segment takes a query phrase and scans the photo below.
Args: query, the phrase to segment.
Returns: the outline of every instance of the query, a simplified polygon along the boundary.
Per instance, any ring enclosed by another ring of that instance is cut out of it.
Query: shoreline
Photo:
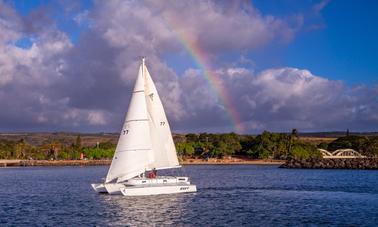
[[[285,163],[287,161],[283,160],[272,160],[252,159],[242,159],[233,158],[229,159],[210,159],[207,161],[200,159],[187,159],[185,160],[180,162],[181,165],[244,165],[242,164],[249,165],[281,165]]]
[[[311,159],[295,159],[291,160],[280,166],[280,168],[306,169],[357,169],[374,170],[378,170],[378,158],[371,157],[367,157],[361,158],[355,157],[357,158],[333,158]]]
[[[110,165],[112,160],[107,160],[0,160],[0,167],[20,167],[41,166],[97,166]],[[186,159],[185,161],[181,161],[179,165],[281,165],[286,162],[283,160],[258,160],[236,159],[210,159],[207,161],[200,159]]]

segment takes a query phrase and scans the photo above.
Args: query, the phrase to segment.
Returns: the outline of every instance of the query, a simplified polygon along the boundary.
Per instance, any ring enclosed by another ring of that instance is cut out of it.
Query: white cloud
[[[89,124],[94,125],[105,125],[106,123],[106,121],[104,113],[100,111],[91,111],[90,113],[89,111],[88,118]]]
[[[304,102],[316,103],[318,105],[326,104],[333,96],[328,96],[329,93],[336,94],[342,92],[342,83],[335,81],[330,81],[326,79],[312,75],[308,70],[301,70],[294,68],[282,68],[280,69],[272,69],[263,71],[254,81],[254,85],[258,87],[257,97],[263,102],[268,102],[275,101],[274,105],[272,105],[272,111],[277,112],[281,107],[285,107],[293,99],[303,99]]]
[[[268,43],[273,39],[281,39],[290,40],[293,36],[296,29],[290,27],[286,22],[271,15],[264,16],[251,5],[236,3],[225,3],[214,1],[104,1],[99,3],[98,7],[93,16],[97,23],[96,27],[111,44],[117,47],[124,47],[133,48],[133,50],[146,51],[142,54],[160,53],[170,51],[181,51],[181,47],[177,41],[177,37],[184,33],[184,39],[191,37],[196,43],[209,52],[219,52],[227,50],[241,50],[243,51],[260,47]],[[233,8],[231,11],[228,4],[233,4]]]
[[[0,2],[0,42],[3,43],[11,42],[20,38],[21,37],[22,23],[21,19],[17,14],[14,9],[1,1]]]
[[[76,15],[73,19],[78,25],[82,25],[88,21],[88,17],[89,11],[87,10],[85,10],[81,12]]]
[[[354,128],[358,130],[367,129],[374,130],[378,123],[375,117],[378,106],[376,99],[378,95],[378,90],[366,87],[359,88],[346,86],[340,81],[334,81],[314,75],[310,71],[293,68],[285,68],[269,69],[256,74],[245,68],[228,68],[216,70],[222,83],[227,85],[227,92],[241,116],[248,131],[275,130],[283,130],[288,131],[292,128],[297,128],[303,130],[342,130],[346,128]],[[180,82],[183,91],[191,92],[192,94],[184,97],[184,106],[192,113],[189,118],[185,120],[183,127],[187,127],[191,122],[198,121],[197,128],[204,124],[218,126],[229,125],[232,130],[230,119],[224,118],[225,112],[234,107],[226,106],[222,109],[223,101],[213,97],[213,93],[209,89],[208,85],[198,71],[189,70]],[[190,103],[197,103],[191,106]]]
[[[225,106],[223,101],[198,69],[187,68],[182,75],[178,75],[164,59],[166,53],[180,53],[185,50],[178,41],[177,32],[183,32],[192,37],[214,62],[214,71],[228,94],[233,106],[238,112],[248,131],[301,129],[306,130],[328,130],[351,128],[368,130],[377,128],[377,97],[378,87],[349,87],[339,81],[333,81],[313,74],[307,70],[286,67],[266,70],[257,73],[252,69],[243,67],[236,63],[231,66],[215,67],[223,64],[215,56],[229,51],[248,52],[278,40],[289,41],[297,31],[282,19],[263,14],[249,4],[235,4],[229,7],[227,2],[207,1],[98,1],[93,10],[75,18],[91,21],[91,25],[82,35],[76,44],[71,43],[70,38],[53,24],[44,24],[38,21],[40,29],[26,29],[24,18],[16,14],[14,10],[0,1],[0,30],[0,102],[2,106],[0,113],[0,130],[44,130],[117,131],[122,123],[130,96],[130,92],[136,77],[140,56],[147,55],[147,64],[158,89],[173,129],[183,131],[199,131],[233,130],[229,115],[229,106]],[[33,31],[33,43],[28,50],[15,46],[16,41]],[[254,62],[242,55],[240,62],[256,66]],[[28,26],[34,28],[33,21],[29,21]]]

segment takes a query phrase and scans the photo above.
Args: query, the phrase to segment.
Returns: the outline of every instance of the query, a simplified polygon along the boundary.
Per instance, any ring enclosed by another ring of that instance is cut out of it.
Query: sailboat
[[[180,168],[169,124],[161,101],[154,83],[148,70],[145,63],[145,57],[141,62],[125,121],[122,128],[114,155],[104,183],[97,183],[91,184],[94,190],[99,193],[118,194],[122,194],[125,196],[134,196],[195,192],[197,192],[196,185],[191,184],[188,177],[164,176],[157,176],[157,170],[176,168]]]

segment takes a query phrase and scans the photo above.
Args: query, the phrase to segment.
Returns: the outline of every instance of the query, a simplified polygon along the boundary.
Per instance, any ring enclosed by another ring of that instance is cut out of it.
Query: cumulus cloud
[[[102,31],[104,37],[113,45],[119,47],[127,47],[148,53],[158,53],[177,50],[179,46],[177,39],[177,33],[187,35],[208,52],[218,53],[227,50],[229,51],[254,49],[268,43],[273,39],[290,40],[293,36],[296,29],[291,27],[284,21],[269,15],[263,15],[251,5],[240,3],[237,0],[231,3],[227,2],[213,1],[131,1],[127,2],[123,1],[102,1],[93,14],[97,19],[97,28]],[[111,18],[108,12],[112,12]]]
[[[0,45],[0,101],[1,105],[0,118],[0,126],[2,130],[61,130],[59,129],[68,130],[80,125],[83,122],[90,122],[91,111],[70,106],[70,98],[67,93],[58,91],[64,89],[62,86],[65,80],[65,71],[67,67],[68,57],[72,51],[73,45],[67,35],[48,22],[43,29],[37,29],[35,24],[41,22],[34,12],[25,17],[20,16],[9,6],[0,1],[0,32],[1,36]],[[36,37],[29,49],[16,46],[17,41],[24,38],[28,38],[31,35]],[[34,17],[34,22],[27,20]]]
[[[95,4],[93,10],[78,12],[73,20],[80,25],[90,22],[90,26],[83,32],[76,43],[72,43],[68,35],[59,29],[54,22],[42,20],[49,14],[40,10],[26,17],[17,14],[13,8],[0,1],[0,130],[24,130],[116,131],[121,127],[137,72],[140,56],[147,56],[147,64],[159,92],[174,131],[234,131],[228,108],[217,94],[209,85],[201,70],[189,67],[181,76],[177,74],[174,67],[164,60],[164,54],[179,54],[185,51],[177,36],[186,33],[203,51],[207,52],[214,63],[213,73],[217,74],[235,108],[249,133],[265,130],[289,130],[294,127],[306,130],[328,130],[350,128],[368,130],[376,128],[378,123],[377,87],[348,87],[340,81],[333,81],[313,74],[306,70],[291,68],[268,69],[261,72],[235,64],[225,64],[215,56],[225,53],[236,52],[243,54],[277,41],[291,41],[297,29],[282,19],[261,13],[251,5],[243,2],[198,1],[100,1]],[[16,44],[21,38],[33,36],[31,48],[20,48]],[[242,63],[249,62],[254,62],[241,55]]]
[[[378,88],[365,86],[355,87],[348,87],[341,81],[335,81],[314,75],[310,71],[293,68],[285,68],[269,69],[256,74],[245,68],[228,68],[216,70],[223,83],[227,85],[228,92],[240,114],[248,131],[261,131],[266,129],[278,131],[288,131],[292,128],[298,128],[306,131],[323,130],[339,130],[349,128],[357,130],[375,130],[378,123],[377,119],[378,105],[377,101],[378,93]],[[200,127],[205,124],[220,128],[225,125],[230,125],[230,119],[218,114],[227,111],[219,107],[219,101],[213,97],[199,72],[194,70],[188,70],[181,81],[181,87],[185,90],[191,91],[193,95],[187,96],[184,100],[192,115],[182,126],[184,128],[189,126]],[[189,123],[193,118],[197,120],[198,125]],[[199,105],[190,105],[197,102]]]

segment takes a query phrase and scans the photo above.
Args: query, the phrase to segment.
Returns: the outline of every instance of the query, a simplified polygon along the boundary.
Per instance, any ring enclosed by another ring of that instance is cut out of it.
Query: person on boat
[[[148,173],[148,178],[156,178],[156,169],[154,168],[153,170]]]
[[[156,168],[155,169],[154,167],[152,171],[156,179],[157,175],[157,171]]]

